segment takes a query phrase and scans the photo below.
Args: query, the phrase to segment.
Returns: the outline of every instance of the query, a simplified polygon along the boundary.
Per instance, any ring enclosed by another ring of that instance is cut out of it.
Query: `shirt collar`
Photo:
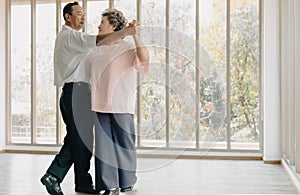
[[[63,26],[62,24],[62,29],[65,30],[75,30],[73,29],[69,26],[64,24]]]

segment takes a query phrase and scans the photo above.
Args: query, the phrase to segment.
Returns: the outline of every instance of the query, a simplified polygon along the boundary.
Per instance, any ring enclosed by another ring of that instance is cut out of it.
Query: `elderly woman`
[[[122,12],[116,9],[108,9],[103,12],[101,22],[98,27],[100,35],[108,34],[125,28],[134,30],[133,40],[132,42],[119,39],[111,43],[96,48],[90,56],[89,63],[91,82],[92,110],[96,112],[95,123],[95,152],[96,156],[95,163],[95,181],[97,190],[105,190],[104,195],[115,195],[121,192],[131,191],[136,181],[136,164],[135,131],[134,119],[136,79],[137,71],[144,73],[148,71],[149,65],[149,58],[148,51],[142,42],[138,34],[138,30],[139,23],[134,20],[126,27],[127,22]]]

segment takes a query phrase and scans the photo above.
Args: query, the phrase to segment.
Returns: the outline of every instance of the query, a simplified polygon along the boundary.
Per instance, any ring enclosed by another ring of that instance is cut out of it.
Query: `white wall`
[[[300,0],[295,0],[294,8],[295,26],[295,87],[295,115],[295,119],[299,119],[300,117],[300,101],[299,103],[300,95],[300,87],[299,89],[300,83],[300,79],[299,75],[300,71],[300,55],[299,57],[300,49]],[[295,135],[296,139],[295,154],[296,152],[295,161],[295,171],[300,174],[300,120],[295,120],[295,127],[296,131]]]
[[[281,141],[280,137],[281,131],[280,132],[281,123],[280,112],[281,114],[280,105],[281,104],[280,97],[280,42],[279,44],[280,36],[280,30],[279,0],[264,0],[264,46],[263,44],[264,50],[263,60],[264,72],[263,79],[264,97],[264,102],[263,100],[264,108],[264,161],[277,161],[281,160]]]
[[[5,119],[5,26],[6,22],[5,21],[6,17],[5,12],[5,4],[6,0],[1,0],[0,3],[0,24],[2,24],[2,26],[0,28],[0,90],[1,88],[0,93],[0,151],[3,150],[3,149],[5,145]]]

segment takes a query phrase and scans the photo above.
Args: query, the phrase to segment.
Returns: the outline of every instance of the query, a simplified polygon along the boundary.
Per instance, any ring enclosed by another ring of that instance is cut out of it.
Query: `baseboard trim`
[[[281,161],[282,168],[283,167],[290,179],[292,183],[292,184],[296,190],[297,194],[300,194],[300,179],[296,176],[294,171],[292,169],[283,158]]]
[[[202,159],[221,160],[262,160],[262,157],[258,156],[248,156],[246,155],[242,156],[238,156],[220,155],[213,155],[209,154],[205,155],[184,155],[186,154],[180,155],[162,154],[137,154],[138,158],[163,158],[182,159]]]
[[[281,161],[279,160],[264,160],[264,163],[267,164],[281,164]]]
[[[148,153],[143,150],[137,152],[137,157],[140,158],[161,158],[182,159],[202,159],[223,160],[262,160],[262,156],[258,154],[246,153],[215,153],[211,152],[204,155],[202,155],[198,153],[177,153],[173,151],[168,151],[157,153],[154,152]],[[2,151],[2,153],[10,153],[31,154],[38,154],[51,155],[55,155],[59,152],[55,151],[47,151],[29,150],[9,149],[7,149]]]
[[[9,150],[4,150],[3,154],[4,153],[13,153],[28,154],[40,154],[51,155],[55,155],[59,152],[53,151],[45,151],[29,150],[17,150],[7,149]]]

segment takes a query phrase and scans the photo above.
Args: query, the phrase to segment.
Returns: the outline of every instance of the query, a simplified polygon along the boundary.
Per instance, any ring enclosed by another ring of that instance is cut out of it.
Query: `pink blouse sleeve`
[[[134,44],[130,42],[129,41],[130,47],[129,54],[132,58],[132,66],[134,66],[137,71],[144,74],[147,73],[144,70],[143,65],[141,61],[137,55],[135,44]]]

